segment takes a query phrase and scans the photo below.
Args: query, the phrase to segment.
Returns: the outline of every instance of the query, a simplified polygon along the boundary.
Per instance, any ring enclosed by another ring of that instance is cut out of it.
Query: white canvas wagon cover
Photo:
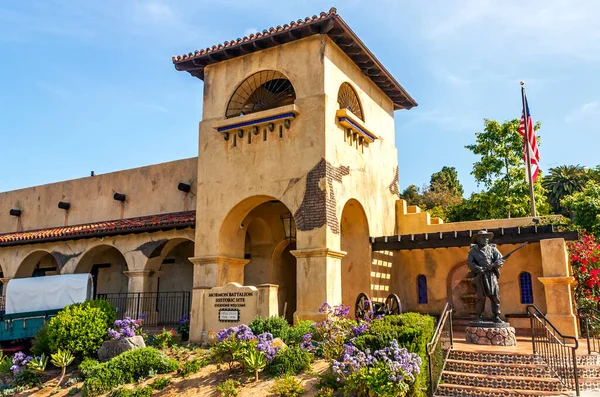
[[[93,299],[93,289],[92,276],[89,274],[69,274],[63,275],[23,278],[13,279],[8,282],[6,293],[6,314],[30,312],[49,310],[61,309],[71,304],[76,303],[83,302],[87,299]]]

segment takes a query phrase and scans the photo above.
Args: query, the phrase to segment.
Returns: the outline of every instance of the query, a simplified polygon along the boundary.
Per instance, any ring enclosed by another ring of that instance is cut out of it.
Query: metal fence
[[[600,353],[600,311],[592,308],[581,308],[577,310],[581,326],[581,332],[586,339],[588,350],[588,354],[593,354],[591,352]]]
[[[189,291],[177,291],[179,292],[129,293],[117,293],[97,294],[96,299],[104,299],[110,302],[117,310],[118,319],[122,319],[126,317],[135,318],[144,318],[144,326],[172,326],[177,325],[182,317],[190,312],[191,294]]]
[[[527,305],[527,311],[530,318],[533,350],[534,354],[539,357],[548,365],[552,372],[568,390],[575,390],[576,397],[580,395],[577,366],[576,351],[578,347],[578,341],[574,336],[563,336],[535,305]]]
[[[429,389],[429,396],[433,397],[436,392],[447,360],[453,345],[452,313],[453,313],[452,305],[448,302],[445,307],[439,319],[432,339],[427,346],[429,377],[430,382]]]

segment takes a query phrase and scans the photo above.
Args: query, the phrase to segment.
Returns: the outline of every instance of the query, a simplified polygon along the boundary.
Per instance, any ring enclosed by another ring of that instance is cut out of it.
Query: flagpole
[[[525,90],[523,81],[521,81],[521,89],[523,110],[524,124],[525,130],[524,143],[526,154],[526,173],[528,178],[530,194],[531,210],[532,215],[534,218],[537,217],[534,194],[533,176],[531,170],[531,145],[529,139],[529,128],[528,119],[529,117],[527,113]]]

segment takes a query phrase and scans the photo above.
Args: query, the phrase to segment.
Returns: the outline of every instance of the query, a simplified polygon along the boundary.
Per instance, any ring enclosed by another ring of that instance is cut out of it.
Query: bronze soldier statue
[[[474,276],[473,281],[476,291],[476,311],[479,321],[483,320],[482,314],[484,310],[486,298],[489,298],[491,302],[491,309],[494,316],[493,321],[497,323],[504,323],[500,317],[500,297],[498,280],[500,276],[499,270],[502,266],[505,259],[497,248],[495,244],[490,244],[490,241],[493,237],[493,233],[482,230],[472,236],[472,242],[467,261],[469,268]]]

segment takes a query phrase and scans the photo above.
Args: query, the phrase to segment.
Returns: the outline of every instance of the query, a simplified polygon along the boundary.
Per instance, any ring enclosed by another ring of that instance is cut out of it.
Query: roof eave
[[[361,70],[368,77],[391,99],[394,105],[394,110],[407,109],[418,106],[416,102],[388,71],[338,14],[334,14],[324,18],[294,26],[286,30],[276,30],[268,34],[264,33],[257,37],[238,39],[238,43],[231,45],[227,41],[227,45],[211,48],[202,53],[173,58],[174,67],[179,71],[187,71],[193,76],[203,80],[205,66],[241,56],[247,54],[305,38],[317,34],[327,34],[334,42]]]

